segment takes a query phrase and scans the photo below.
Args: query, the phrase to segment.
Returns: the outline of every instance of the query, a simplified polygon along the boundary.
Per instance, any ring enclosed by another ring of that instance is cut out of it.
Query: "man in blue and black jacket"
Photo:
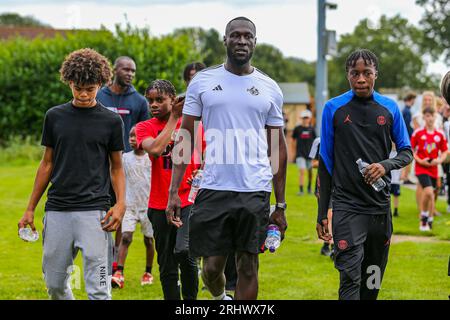
[[[378,58],[366,48],[353,52],[346,60],[346,71],[351,90],[327,102],[324,109],[322,119],[319,165],[319,206],[317,224],[318,237],[326,241],[332,239],[328,229],[327,210],[331,198],[333,210],[332,228],[335,247],[335,266],[340,272],[339,298],[344,300],[355,299],[376,299],[387,262],[392,228],[389,187],[391,170],[399,169],[409,164],[413,157],[409,137],[405,123],[397,105],[394,101],[374,91],[374,86],[378,73]],[[388,186],[377,192],[371,185],[381,177]],[[361,175],[356,162],[359,158],[370,164]],[[392,143],[395,143],[398,154],[395,158],[389,159]]]

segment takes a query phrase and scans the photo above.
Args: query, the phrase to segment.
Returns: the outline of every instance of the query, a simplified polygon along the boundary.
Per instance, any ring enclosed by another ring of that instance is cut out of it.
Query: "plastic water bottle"
[[[196,197],[200,187],[200,185],[202,178],[203,170],[197,170],[197,173],[193,179],[191,186],[191,188],[188,199],[189,202],[194,203]]]
[[[30,228],[20,228],[19,231],[19,237],[24,240],[30,242],[34,242],[38,240],[39,238],[39,233],[36,231],[34,231]]]
[[[281,240],[281,234],[277,225],[273,224],[270,224],[267,229],[265,244],[265,247],[272,253],[280,246]]]
[[[371,184],[371,185],[375,191],[379,192],[380,191],[386,186],[386,182],[381,178],[378,179],[378,180]],[[366,167],[370,165],[369,164],[361,160],[361,158],[359,158],[356,162],[358,166],[358,168],[363,176],[366,169]]]

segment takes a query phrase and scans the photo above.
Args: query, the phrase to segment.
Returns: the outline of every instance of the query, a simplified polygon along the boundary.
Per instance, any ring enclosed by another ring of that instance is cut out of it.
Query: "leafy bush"
[[[5,146],[0,149],[0,164],[7,164],[9,165],[13,163],[20,164],[26,164],[32,161],[39,161],[42,157],[44,148],[40,144],[38,141],[30,137],[22,138],[18,136],[12,136],[9,140]]]
[[[64,103],[71,99],[70,89],[59,80],[59,69],[66,55],[75,50],[86,47],[93,48],[107,57],[113,62],[118,56],[126,55],[132,57],[136,61],[137,69],[134,85],[138,92],[143,92],[150,81],[159,78],[169,79],[180,92],[184,90],[182,72],[186,63],[198,59],[199,55],[186,35],[155,37],[151,36],[148,29],[139,29],[128,26],[122,29],[117,26],[115,34],[103,28],[97,31],[74,31],[51,38],[38,38],[31,40],[18,37],[0,42],[0,111],[0,144],[4,146],[11,136],[31,137],[38,138],[41,132],[44,114],[50,107]]]

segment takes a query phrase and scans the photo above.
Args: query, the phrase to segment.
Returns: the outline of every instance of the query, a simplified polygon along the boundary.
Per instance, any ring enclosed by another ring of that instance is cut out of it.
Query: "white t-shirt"
[[[226,70],[223,65],[199,71],[190,83],[186,95],[186,99],[183,109],[183,115],[201,116],[205,131],[206,149],[205,164],[201,188],[216,190],[243,192],[266,191],[271,192],[272,171],[267,153],[268,148],[265,125],[283,127],[284,121],[282,114],[283,96],[281,90],[275,81],[255,68],[251,74],[243,76],[236,75]]]
[[[140,156],[136,155],[133,150],[123,154],[123,163],[126,179],[126,208],[140,210],[138,209],[146,209],[148,205],[150,190],[151,162],[147,154]]]
[[[400,184],[400,182],[401,170],[392,170],[390,171],[391,175],[391,184]],[[397,154],[398,153],[394,150],[392,150],[389,156],[390,159],[394,158]]]

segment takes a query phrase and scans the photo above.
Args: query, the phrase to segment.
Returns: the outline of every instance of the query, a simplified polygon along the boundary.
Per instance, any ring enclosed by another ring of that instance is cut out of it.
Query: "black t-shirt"
[[[51,186],[48,191],[48,199],[45,207],[45,211],[74,211],[107,210],[110,206],[110,197],[109,193],[110,177],[109,171],[110,167],[109,154],[114,151],[120,151],[124,149],[123,132],[123,123],[121,117],[98,103],[94,108],[81,108],[73,106],[71,102],[49,109],[45,115],[41,145],[53,148],[53,170],[51,176]]]
[[[297,142],[296,153],[296,157],[302,157],[308,159],[312,144],[316,136],[314,128],[310,127],[305,127],[300,125],[300,126],[295,127],[292,136]]]

